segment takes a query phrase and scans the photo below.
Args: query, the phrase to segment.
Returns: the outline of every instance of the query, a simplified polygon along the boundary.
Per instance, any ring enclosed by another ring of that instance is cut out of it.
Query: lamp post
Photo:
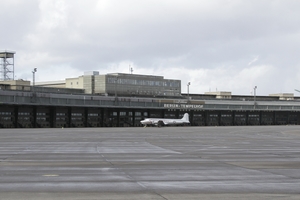
[[[115,79],[115,102],[116,104],[118,99],[117,98],[117,86],[118,76],[116,76]]]
[[[257,86],[255,86],[254,89],[254,109],[256,109],[256,92]]]
[[[188,102],[190,100],[189,95],[189,87],[191,84],[192,83],[188,82],[187,87],[188,98]]]
[[[34,92],[35,82],[35,73],[37,72],[37,68],[34,68],[33,72],[32,70],[33,76],[33,90]]]

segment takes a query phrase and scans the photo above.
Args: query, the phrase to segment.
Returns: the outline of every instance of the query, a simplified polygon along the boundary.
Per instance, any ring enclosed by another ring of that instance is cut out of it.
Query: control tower
[[[14,80],[14,54],[17,53],[12,51],[8,51],[4,50],[6,51],[0,51],[0,80],[4,81],[9,80]]]

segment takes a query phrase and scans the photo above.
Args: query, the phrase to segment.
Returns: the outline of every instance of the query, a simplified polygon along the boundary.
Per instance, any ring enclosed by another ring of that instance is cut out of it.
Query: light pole
[[[35,80],[35,73],[37,72],[37,68],[34,68],[33,72],[32,70],[33,76],[33,90],[34,92]]]
[[[255,86],[254,89],[254,109],[256,109],[256,92],[257,86]]]
[[[115,79],[115,103],[117,100],[117,86],[118,76],[116,76]]]
[[[191,84],[192,83],[188,82],[187,87],[188,98],[188,102],[190,100],[189,95],[189,87]]]

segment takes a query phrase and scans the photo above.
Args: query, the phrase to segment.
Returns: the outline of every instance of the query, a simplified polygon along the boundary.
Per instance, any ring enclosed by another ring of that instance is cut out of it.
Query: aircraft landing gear
[[[164,125],[163,121],[158,121],[158,127],[162,127]]]

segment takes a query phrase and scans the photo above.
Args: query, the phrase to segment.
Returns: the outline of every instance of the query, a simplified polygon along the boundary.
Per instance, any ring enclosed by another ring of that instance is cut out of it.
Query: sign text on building
[[[187,104],[164,104],[164,107],[167,108],[172,108],[187,109],[196,109],[203,108],[203,105],[199,105]]]

